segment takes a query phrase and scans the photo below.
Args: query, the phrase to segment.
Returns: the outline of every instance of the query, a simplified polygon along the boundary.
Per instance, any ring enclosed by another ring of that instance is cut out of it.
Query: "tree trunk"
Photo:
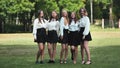
[[[91,16],[91,24],[93,24],[93,0],[90,0],[90,4]]]
[[[27,30],[27,23],[26,22],[22,23],[24,24],[24,32],[28,31]]]
[[[23,23],[24,31],[25,33],[27,30],[27,22],[28,24],[27,20],[28,21],[26,17],[26,13],[24,11],[24,13],[19,15],[21,15],[21,22]]]
[[[2,33],[2,20],[0,18],[0,33]]]
[[[4,24],[5,20],[1,19],[0,20],[0,33],[3,33],[4,31]]]
[[[33,31],[32,30],[31,28],[32,24],[32,21],[34,14],[33,10],[32,12],[31,10],[29,22],[28,28],[29,26],[29,32]]]
[[[112,0],[110,6],[109,10],[110,14],[109,12],[109,23],[110,27],[114,28],[114,25],[112,12],[113,5]]]

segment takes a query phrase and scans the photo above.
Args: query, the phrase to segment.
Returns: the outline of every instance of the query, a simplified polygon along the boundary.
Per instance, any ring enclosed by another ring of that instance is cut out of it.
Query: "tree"
[[[112,28],[114,28],[113,15],[113,0],[93,0],[99,3],[102,2],[103,3],[105,7],[109,6],[109,26],[110,24]]]
[[[3,28],[4,30],[3,26],[4,27],[3,23],[4,24],[6,16],[6,11],[7,9],[6,4],[7,0],[0,0],[0,5],[1,3],[0,8],[0,33],[4,32]]]
[[[80,8],[85,6],[84,2],[82,2],[86,0],[60,0],[59,3],[59,7],[64,7],[62,8],[68,10],[66,11],[70,11],[70,12],[79,10]]]
[[[62,9],[64,9],[68,11],[68,12],[77,11],[82,7],[85,7],[84,1],[87,1],[85,0],[59,0],[58,5],[59,5],[60,13]]]
[[[114,14],[117,19],[120,19],[120,12],[119,8],[120,10],[119,4],[120,6],[120,0],[114,0],[113,3],[113,7],[114,5],[113,10]]]
[[[29,19],[30,21],[30,15],[29,17],[31,10],[34,10],[34,3],[32,3],[28,0],[16,0],[18,1],[14,0],[16,1],[10,0],[11,1],[13,2],[10,2],[11,4],[8,10],[8,13],[13,13],[14,15],[14,12],[17,16],[18,18],[18,15],[20,20],[23,24],[24,25],[24,29],[25,33],[28,29],[26,29],[30,26],[28,26],[30,23]]]
[[[44,14],[46,18],[49,18],[49,15],[51,15],[51,13],[53,10],[57,10],[55,11],[59,12],[59,10],[58,6],[56,2],[56,0],[35,0],[35,7],[34,5],[35,11],[35,15],[37,18],[38,14],[37,16],[37,11],[41,9],[42,10],[44,11]]]
[[[28,15],[26,18],[26,15],[23,14],[27,14],[27,16],[30,12],[30,11],[34,9],[33,6],[34,8],[34,3],[32,3],[28,0],[0,0],[1,5],[0,6],[0,11],[1,9],[0,16],[2,21],[0,22],[4,22],[3,21],[5,22],[5,17],[6,19],[8,17],[11,21],[7,23],[13,22],[13,18],[20,17],[18,18],[22,18],[20,19],[23,24],[25,25],[29,22],[25,19],[28,19]],[[25,29],[26,32],[26,26],[24,27]]]

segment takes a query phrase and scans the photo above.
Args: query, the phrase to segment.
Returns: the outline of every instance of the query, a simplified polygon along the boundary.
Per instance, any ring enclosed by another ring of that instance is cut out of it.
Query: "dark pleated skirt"
[[[85,28],[83,27],[81,27],[79,33],[80,38],[79,36],[80,40],[80,42],[82,42],[86,40],[87,41],[91,41],[92,40],[91,33],[89,31],[88,35],[85,36],[85,39],[81,39],[83,38],[83,32]]]
[[[80,44],[79,39],[79,32],[77,31],[70,31],[69,36],[68,40],[69,38],[69,45],[72,46],[78,46]]]
[[[60,36],[59,39],[59,43],[66,44],[68,44],[68,29],[64,29],[63,32],[63,39],[60,39]]]
[[[37,38],[36,42],[39,43],[44,43],[45,44],[47,36],[46,38],[46,29],[44,28],[39,28],[41,29],[37,29],[37,35],[36,33],[37,37]]]
[[[50,31],[48,31],[47,40],[47,42],[52,43],[57,43],[58,41],[58,36],[56,31],[54,30]]]

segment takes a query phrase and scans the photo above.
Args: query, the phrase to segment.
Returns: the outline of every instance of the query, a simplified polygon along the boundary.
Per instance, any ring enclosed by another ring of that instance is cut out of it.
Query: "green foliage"
[[[6,15],[11,15],[16,14],[27,12],[31,12],[31,10],[34,10],[34,4],[36,3],[33,3],[28,0],[0,0],[0,5],[1,3],[0,7],[0,11],[1,9],[0,14],[0,19],[4,19],[7,17],[5,16],[10,17],[8,16]]]
[[[6,4],[6,0],[0,0],[0,18],[7,16],[6,15],[6,11],[7,9]]]
[[[37,16],[37,11],[40,9],[44,11],[45,18],[48,19],[49,19],[50,16],[52,11],[55,10],[59,13],[59,17],[61,14],[62,9],[66,9],[68,12],[72,12],[73,11],[77,12],[77,17],[79,17],[79,13],[78,10],[82,7],[83,7],[87,8],[89,16],[89,18],[91,14],[90,13],[90,0],[0,0],[0,27],[5,26],[1,24],[4,23],[11,23],[15,24],[15,20],[13,20],[17,17],[19,18],[20,24],[24,24],[24,26],[26,25],[29,26],[28,27],[24,27],[24,28],[28,29],[28,28],[32,23],[32,19],[34,18],[34,14],[36,18],[38,15]],[[108,19],[110,14],[109,13],[109,8],[112,3],[113,3],[113,14],[112,12],[114,19],[115,19],[119,20],[118,19],[120,18],[120,12],[119,8],[120,10],[119,4],[120,6],[120,0],[92,0],[93,2],[93,14],[95,19],[97,18],[101,19],[99,18],[106,18]],[[6,21],[6,19],[10,20],[10,22]],[[28,24],[30,25],[28,25],[27,24]]]
[[[94,0],[94,1],[99,3],[100,2],[104,3],[105,4],[110,4],[112,0]]]
[[[113,11],[117,19],[119,19],[120,17],[120,9],[119,11],[120,7],[117,5],[120,5],[120,0],[115,0],[114,2],[113,0],[113,4],[114,8],[113,6]]]
[[[93,19],[101,19],[102,17],[102,11],[99,5],[99,4],[96,3],[96,2],[92,2],[95,4],[92,5],[96,7],[93,8],[93,17],[94,15]]]
[[[10,13],[18,13],[29,12],[34,9],[33,6],[34,8],[34,3],[32,3],[28,0],[8,0],[10,1],[6,0],[9,2],[8,5],[9,8],[7,8],[7,12]]]
[[[56,0],[36,0],[35,3],[35,12],[37,12],[37,11],[41,9],[42,10],[43,10],[45,14],[44,13],[45,17],[49,18],[49,16],[54,9],[55,11],[59,12],[59,8],[56,2]],[[36,14],[36,16],[38,16],[37,13]]]
[[[59,6],[60,6],[67,10],[71,12],[74,11],[78,11],[80,8],[85,6],[84,2],[81,2],[84,0],[60,0],[59,2]]]
[[[7,12],[9,14],[21,13],[25,12],[29,12],[34,9],[33,6],[34,8],[34,3],[32,3],[28,0],[0,0],[0,5],[1,3],[0,8],[1,12],[0,10],[0,15],[5,16],[6,16]]]
[[[24,32],[24,28],[23,25],[19,25],[6,23],[4,27],[5,34],[6,33],[17,33],[15,32],[19,33],[23,33]]]

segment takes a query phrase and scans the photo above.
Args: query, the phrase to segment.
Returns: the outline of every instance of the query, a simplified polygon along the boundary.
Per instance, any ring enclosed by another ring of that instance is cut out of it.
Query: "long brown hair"
[[[73,12],[70,14],[74,13],[75,14],[75,18],[73,19],[70,15],[70,23],[68,24],[71,24],[72,20],[74,20],[76,24],[77,20],[76,14],[77,13]]]
[[[43,22],[45,23],[44,18],[44,16],[41,17],[40,15],[43,10],[38,10],[38,16],[39,22],[37,23],[41,23],[41,18],[43,18]]]
[[[49,23],[54,17],[52,16],[52,12],[50,18]],[[54,18],[57,20],[58,20],[58,15]],[[55,11],[51,11],[54,12],[57,14],[57,12]]]
[[[82,10],[83,11],[85,16],[88,16],[88,13],[86,9],[85,8],[81,8],[79,11],[80,14]],[[82,15],[81,16],[82,18]]]

